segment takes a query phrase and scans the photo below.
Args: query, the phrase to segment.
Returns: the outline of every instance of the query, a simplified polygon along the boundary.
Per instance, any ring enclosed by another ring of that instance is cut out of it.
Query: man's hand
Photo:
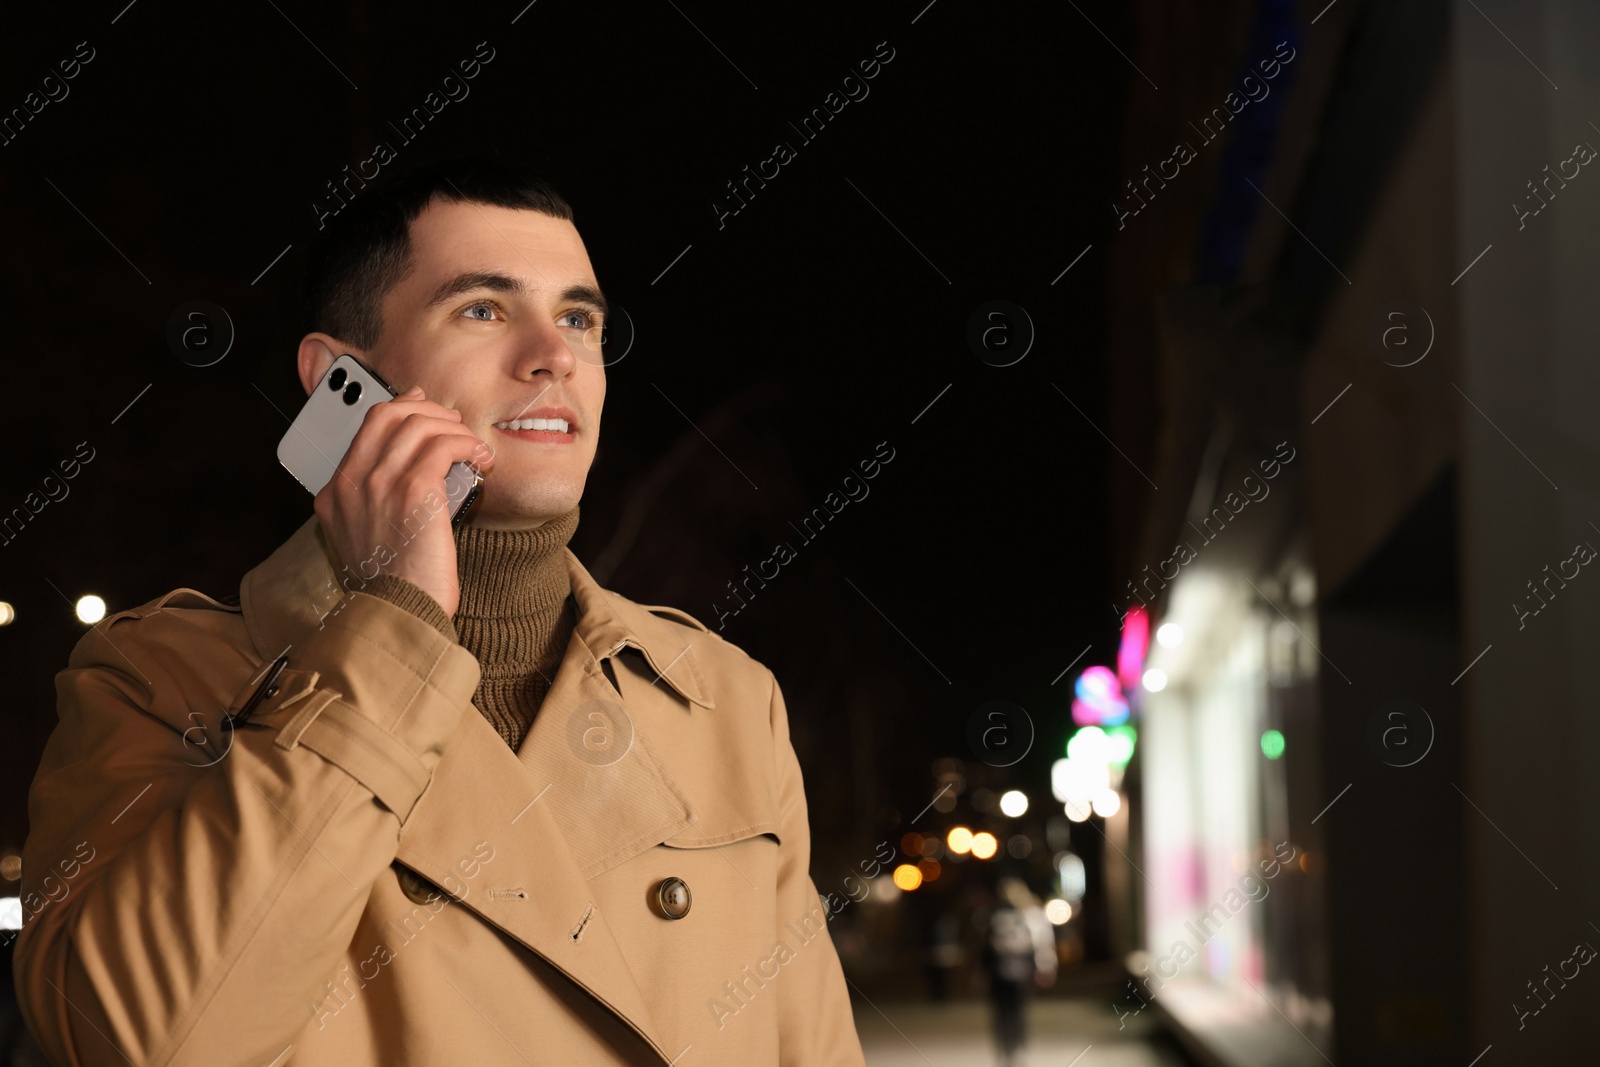
[[[486,471],[493,463],[493,451],[462,423],[459,412],[427,400],[419,386],[370,409],[333,477],[314,498],[314,510],[334,551],[360,578],[372,579],[382,572],[405,578],[432,596],[452,618],[459,605],[459,580],[445,478],[454,462],[469,462]]]

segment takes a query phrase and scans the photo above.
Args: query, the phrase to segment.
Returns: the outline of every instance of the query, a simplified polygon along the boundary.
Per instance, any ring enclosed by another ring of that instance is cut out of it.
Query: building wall
[[[1600,10],[1579,0],[1483,1],[1483,17],[1460,15],[1455,51],[1457,254],[1460,265],[1493,246],[1457,286],[1462,334],[1460,387],[1480,408],[1461,414],[1464,631],[1460,666],[1484,653],[1459,684],[1464,689],[1466,762],[1461,810],[1469,838],[1474,1041],[1525,1062],[1576,1062],[1572,1056],[1592,1057],[1600,1034],[1587,967],[1565,988],[1553,983],[1540,1008],[1528,991],[1582,942],[1600,946],[1593,903],[1600,882],[1593,842],[1600,827],[1600,778],[1593,771],[1600,735],[1588,678],[1600,621],[1600,583],[1584,570],[1537,615],[1520,620],[1513,604],[1530,604],[1528,585],[1586,541],[1600,547],[1600,432],[1592,411],[1600,385],[1594,338],[1594,293],[1600,281],[1600,175],[1588,166],[1536,216],[1519,221],[1511,205],[1581,140],[1600,147],[1595,108]]]

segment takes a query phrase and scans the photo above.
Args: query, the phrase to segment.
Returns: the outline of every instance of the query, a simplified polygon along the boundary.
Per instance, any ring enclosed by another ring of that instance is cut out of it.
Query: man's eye
[[[464,309],[462,315],[482,321],[492,321],[494,313],[499,310],[499,306],[492,301],[485,300],[473,304]],[[488,311],[487,315],[473,314],[480,310]]]
[[[574,329],[586,330],[599,325],[599,316],[583,310],[575,310],[564,313],[557,321]]]

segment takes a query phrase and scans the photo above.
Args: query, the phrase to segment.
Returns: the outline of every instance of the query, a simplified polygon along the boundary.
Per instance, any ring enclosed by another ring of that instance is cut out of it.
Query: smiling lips
[[[566,413],[545,412],[538,416],[517,418],[493,423],[494,429],[525,441],[552,443],[570,443],[576,438],[570,416]]]

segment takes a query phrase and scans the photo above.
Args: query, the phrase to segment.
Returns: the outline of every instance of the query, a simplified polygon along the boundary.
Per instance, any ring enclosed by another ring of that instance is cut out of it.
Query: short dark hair
[[[499,160],[470,156],[414,165],[363,189],[333,217],[309,251],[302,295],[302,334],[320,330],[363,350],[374,346],[382,333],[382,299],[411,269],[410,223],[433,201],[476,203],[516,209],[531,209],[569,222],[574,217],[570,205],[545,182]]]

